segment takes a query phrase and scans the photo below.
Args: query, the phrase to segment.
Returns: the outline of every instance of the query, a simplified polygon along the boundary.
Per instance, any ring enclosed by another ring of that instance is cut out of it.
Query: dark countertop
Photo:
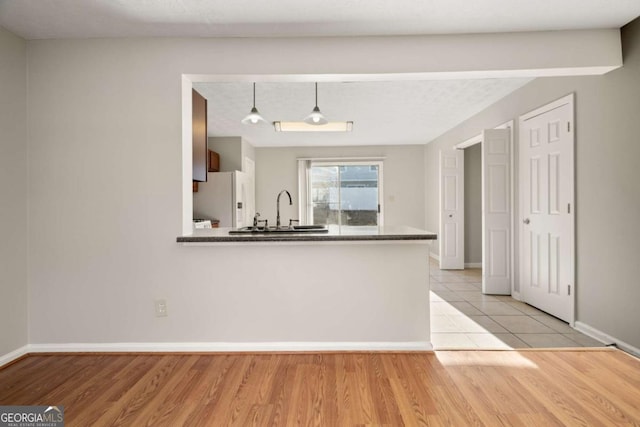
[[[178,243],[214,243],[237,242],[320,242],[361,241],[409,241],[432,240],[438,239],[436,233],[405,226],[389,226],[385,227],[367,226],[354,227],[350,226],[329,226],[329,233],[311,233],[307,232],[286,234],[229,234],[230,228],[199,229],[188,235],[176,237]]]

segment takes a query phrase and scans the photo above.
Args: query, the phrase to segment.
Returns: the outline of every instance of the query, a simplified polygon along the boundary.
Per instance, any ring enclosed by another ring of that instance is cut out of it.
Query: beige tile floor
[[[603,347],[603,344],[571,328],[568,324],[533,307],[507,296],[490,296],[481,294],[481,269],[451,270],[440,270],[437,261],[431,260],[431,320],[432,342],[435,349],[501,349],[524,348],[579,347]]]

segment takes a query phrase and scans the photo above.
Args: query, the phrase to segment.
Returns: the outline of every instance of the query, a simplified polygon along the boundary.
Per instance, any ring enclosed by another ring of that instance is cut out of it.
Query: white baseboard
[[[321,351],[429,351],[433,350],[431,342],[276,342],[254,343],[226,343],[222,342],[208,343],[84,343],[62,344],[33,344],[28,346],[28,352],[33,353],[58,352],[298,352]]]
[[[23,356],[29,352],[28,350],[29,346],[27,345],[18,349],[6,354],[2,355],[0,355],[0,367],[1,367],[12,362],[17,359]]]
[[[482,268],[482,264],[481,262],[479,263],[465,263],[464,266],[466,268]],[[431,252],[429,254],[430,257],[438,262],[440,262],[440,258],[439,255]]]
[[[624,351],[635,355],[636,356],[640,357],[640,349],[633,346],[582,322],[576,320],[575,325],[575,329],[607,345],[614,344],[619,348]]]

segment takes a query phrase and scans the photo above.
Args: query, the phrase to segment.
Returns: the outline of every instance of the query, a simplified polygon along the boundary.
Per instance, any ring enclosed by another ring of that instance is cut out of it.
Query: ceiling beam
[[[203,65],[194,68],[204,72],[191,75],[193,81],[251,81],[259,77],[263,81],[369,81],[382,80],[457,79],[564,76],[575,75],[597,75],[606,73],[622,66],[622,53],[619,29],[456,35],[389,37],[233,39],[207,39],[196,42],[175,40],[176,47],[207,51],[212,57],[224,58],[224,67]],[[238,74],[243,74],[245,78],[238,78]]]

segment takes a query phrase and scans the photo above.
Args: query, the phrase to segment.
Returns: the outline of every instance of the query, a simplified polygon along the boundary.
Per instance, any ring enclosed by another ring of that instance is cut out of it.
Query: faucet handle
[[[293,227],[292,226],[292,223],[295,222],[299,224],[300,222],[300,220],[296,219],[289,219],[289,228]]]
[[[253,219],[253,227],[257,227],[258,223],[258,218],[260,217],[260,213],[258,212],[256,212]]]

